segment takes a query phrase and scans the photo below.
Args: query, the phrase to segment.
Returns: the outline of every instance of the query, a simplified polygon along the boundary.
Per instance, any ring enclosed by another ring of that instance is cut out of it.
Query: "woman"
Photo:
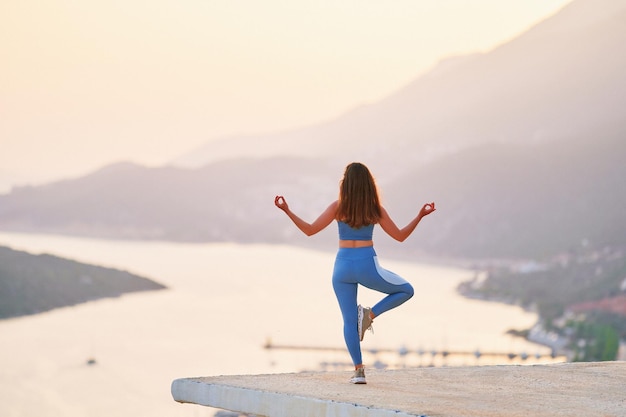
[[[399,276],[380,267],[373,246],[372,236],[374,225],[379,224],[383,230],[393,238],[401,242],[405,240],[414,230],[423,217],[435,211],[435,202],[425,204],[415,218],[402,229],[398,228],[380,202],[374,179],[365,165],[354,162],[346,167],[340,186],[339,199],[331,204],[313,223],[306,222],[292,212],[283,196],[275,196],[275,205],[286,213],[296,226],[309,237],[326,228],[334,219],[338,222],[339,236],[339,248],[335,262],[332,279],[333,287],[343,316],[345,341],[355,367],[355,372],[350,382],[356,384],[366,384],[360,345],[366,330],[370,329],[374,318],[410,299],[414,293],[412,285]],[[357,304],[357,285],[359,284],[388,295],[370,309]]]

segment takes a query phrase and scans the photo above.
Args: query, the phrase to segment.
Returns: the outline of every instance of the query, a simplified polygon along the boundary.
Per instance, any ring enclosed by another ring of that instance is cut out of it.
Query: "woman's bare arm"
[[[280,209],[284,211],[293,222],[302,232],[308,236],[314,235],[329,225],[335,218],[337,206],[337,201],[330,204],[313,223],[309,223],[303,220],[290,210],[288,205],[283,196],[275,196],[275,205]]]
[[[395,240],[402,242],[410,236],[417,226],[423,217],[435,211],[435,202],[424,204],[417,216],[403,228],[401,229],[397,226],[383,207],[381,207],[381,216],[379,223],[382,229]]]

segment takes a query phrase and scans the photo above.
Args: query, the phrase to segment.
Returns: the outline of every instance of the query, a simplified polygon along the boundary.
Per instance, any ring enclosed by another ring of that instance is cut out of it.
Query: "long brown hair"
[[[340,190],[336,218],[355,228],[378,223],[381,216],[381,207],[376,185],[374,179],[366,165],[356,162],[348,165],[345,170],[343,179],[340,184]]]

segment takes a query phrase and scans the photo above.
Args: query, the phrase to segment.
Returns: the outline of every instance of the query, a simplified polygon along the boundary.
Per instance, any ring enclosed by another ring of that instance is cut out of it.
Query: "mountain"
[[[623,162],[626,154],[626,126],[608,126],[589,132],[580,132],[576,135],[542,144],[527,145],[515,144],[483,145],[449,156],[415,171],[387,188],[388,204],[392,207],[399,207],[398,216],[408,218],[413,210],[401,202],[407,199],[406,190],[413,190],[414,195],[427,196],[438,202],[437,219],[428,219],[428,241],[419,244],[427,251],[455,257],[494,258],[522,257],[541,259],[588,244],[597,248],[626,245],[626,185],[626,166]]]
[[[341,160],[375,160],[382,169],[405,170],[444,154],[485,143],[522,143],[545,142],[622,121],[626,103],[626,54],[622,51],[626,37],[626,2],[622,0],[575,0],[554,16],[542,22],[517,38],[486,53],[445,60],[432,70],[401,90],[374,104],[362,106],[327,123],[275,134],[226,138],[209,142],[203,147],[174,161],[175,165],[196,167],[218,160],[244,154],[255,157],[282,156],[320,157]]]
[[[220,162],[195,170],[170,167],[148,168],[130,163],[122,163],[111,165],[79,179],[56,182],[44,186],[15,188],[10,194],[0,197],[0,228],[4,230],[69,234],[109,238],[154,239],[181,241],[265,241],[274,235],[265,231],[266,221],[273,216],[259,208],[273,205],[273,196],[280,191],[288,193],[297,189],[306,190],[307,197],[314,198],[319,193],[317,183],[336,184],[337,179],[322,176],[316,171],[325,165],[324,161],[267,159],[263,160],[244,160]],[[336,193],[333,186],[332,198]]]
[[[624,158],[626,154],[626,63],[626,0],[575,0],[556,15],[489,53],[449,59],[383,101],[359,108],[327,123],[277,134],[223,139],[181,159],[171,166],[149,168],[122,162],[81,178],[34,187],[22,187],[0,197],[0,229],[123,238],[198,241],[285,242],[323,246],[337,239],[332,230],[310,239],[303,237],[273,205],[273,195],[284,194],[292,207],[302,218],[313,220],[337,194],[337,186],[345,164],[358,159],[369,165],[381,186],[384,204],[399,224],[409,222],[423,202],[436,200],[439,211],[421,224],[416,235],[400,247],[380,233],[375,237],[380,248],[393,247],[394,253],[412,257],[423,254],[460,258],[545,258],[581,245],[626,245],[626,196]]]
[[[4,193],[9,192],[14,185],[20,183],[25,183],[28,181],[21,176],[6,171],[0,170],[0,194]]]
[[[396,244],[379,231],[375,239],[383,247],[403,256],[422,254],[459,258],[545,258],[577,247],[584,243],[597,247],[626,245],[626,188],[623,181],[626,171],[623,157],[626,153],[626,128],[607,127],[550,143],[529,145],[517,144],[482,145],[448,155],[390,181],[382,172],[382,198],[391,215],[400,224],[408,223],[423,202],[434,200],[438,206],[437,212],[422,223],[414,236],[402,245]],[[0,198],[0,229],[5,230],[69,234],[110,238],[151,239],[186,241],[286,242],[334,248],[335,233],[331,229],[312,239],[304,237],[273,204],[273,196],[285,195],[294,211],[311,221],[335,198],[343,167],[319,159],[285,158],[247,159],[217,162],[199,169],[184,169],[171,167],[149,168],[127,163],[113,165],[80,179],[55,183],[40,187],[20,188]]]
[[[124,271],[85,264],[46,254],[36,255],[0,246],[0,319],[39,313],[57,308],[64,307],[102,298],[117,297],[130,292],[160,290],[166,287],[151,280]]]

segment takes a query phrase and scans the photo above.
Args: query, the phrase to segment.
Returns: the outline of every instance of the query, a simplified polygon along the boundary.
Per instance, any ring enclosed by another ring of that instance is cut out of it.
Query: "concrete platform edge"
[[[285,417],[428,417],[425,415],[417,415],[395,410],[372,408],[356,404],[306,397],[290,394],[271,392],[204,382],[193,378],[183,378],[172,381],[171,392],[175,401],[182,403],[189,403],[260,416]]]

